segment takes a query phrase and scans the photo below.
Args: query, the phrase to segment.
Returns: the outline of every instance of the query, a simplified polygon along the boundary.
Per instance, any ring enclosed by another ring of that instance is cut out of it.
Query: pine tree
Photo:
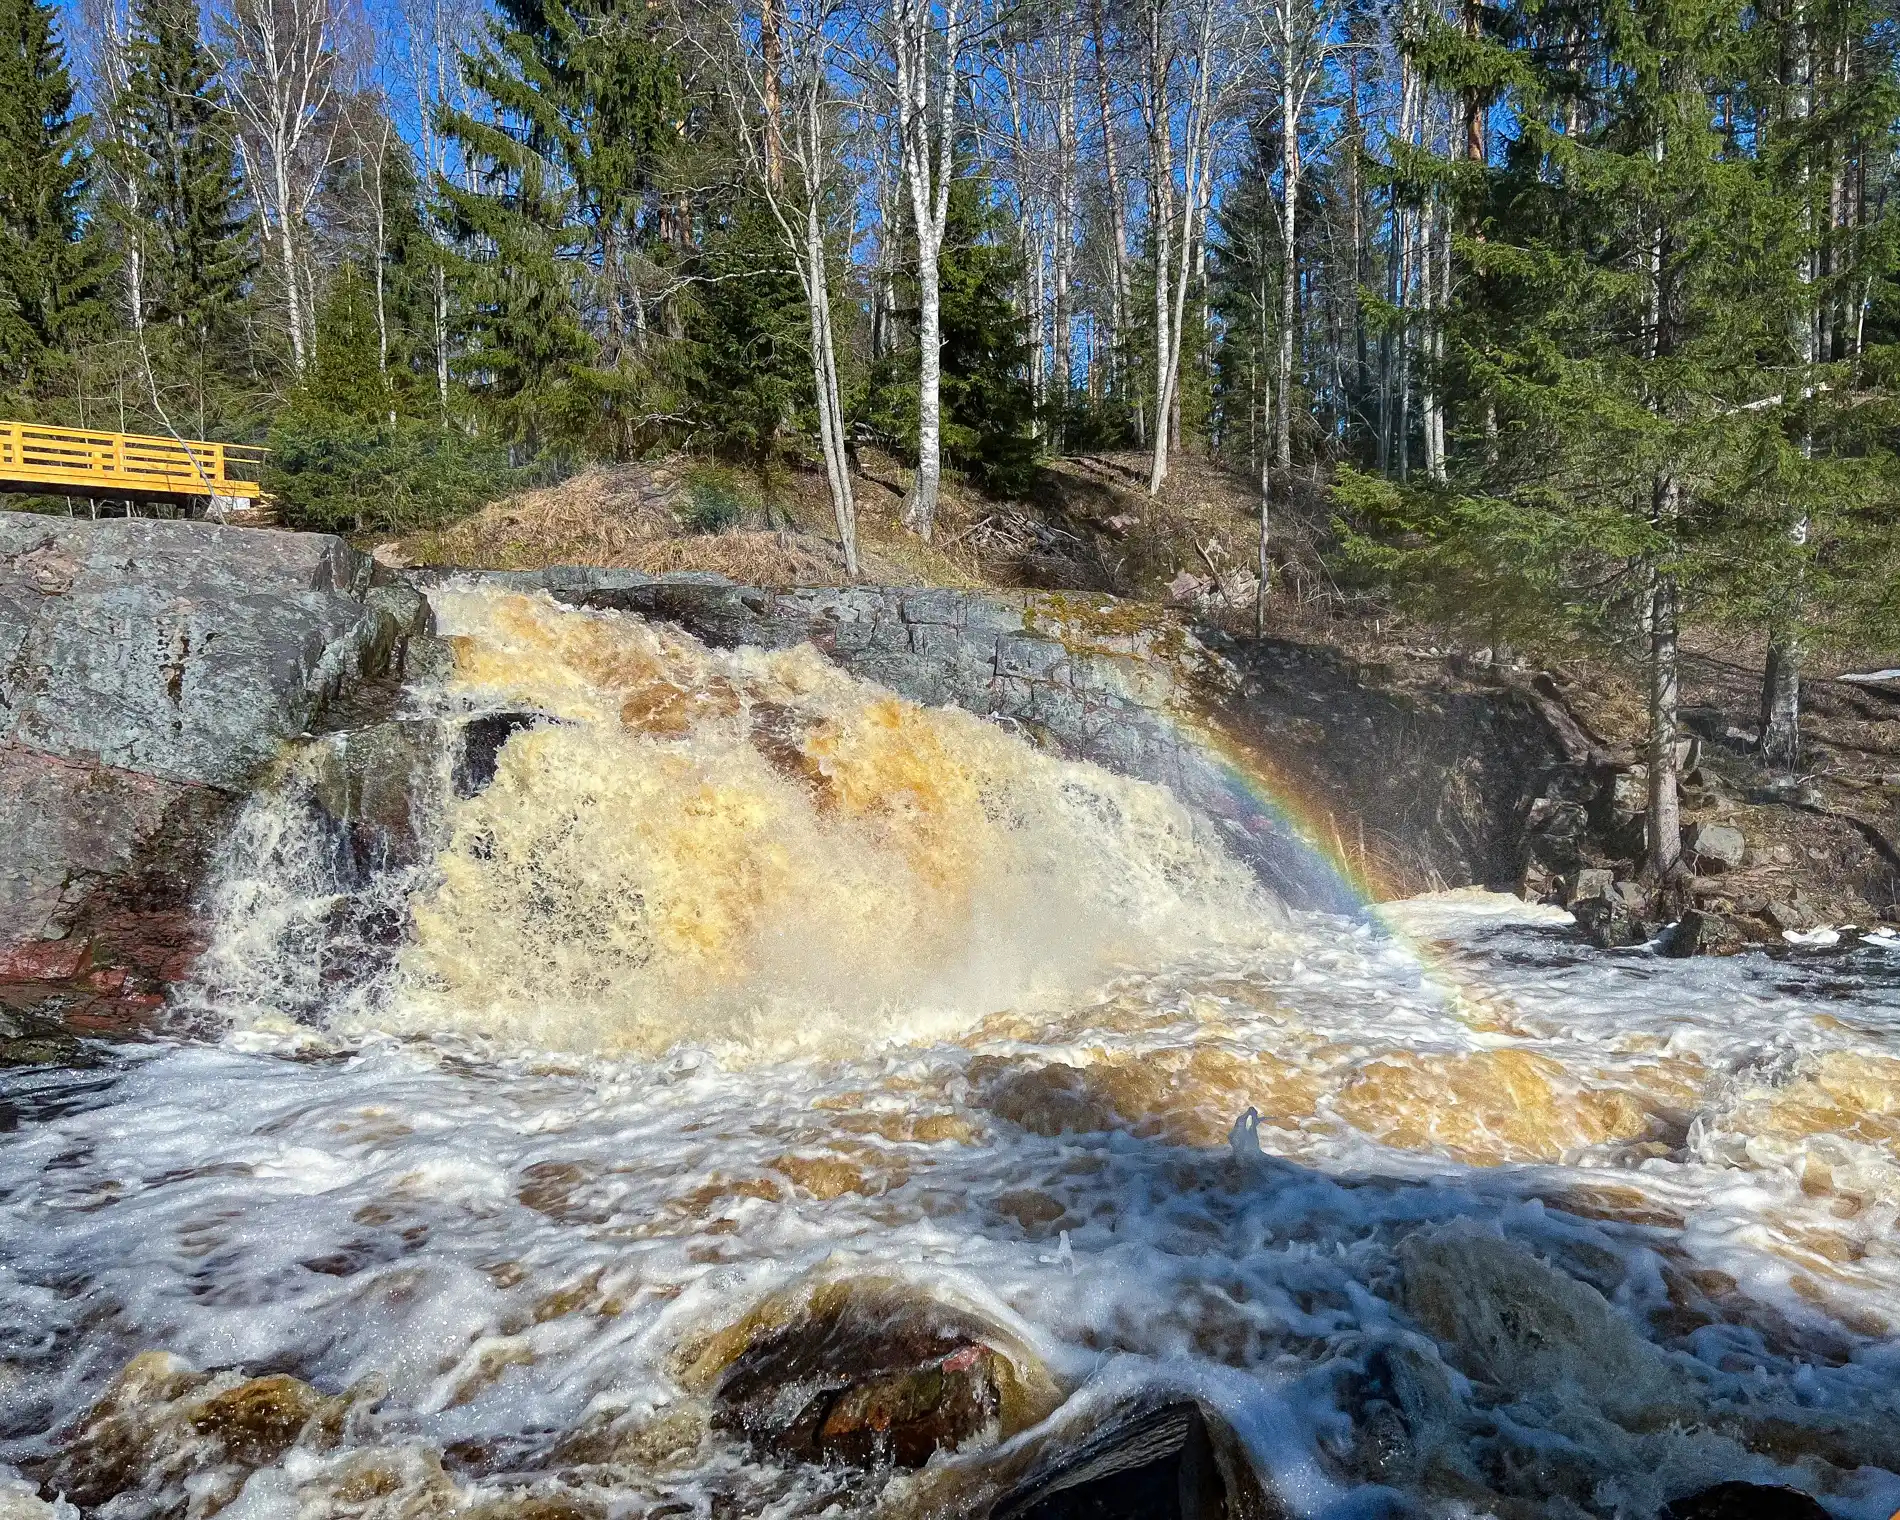
[[[233,330],[254,263],[249,222],[244,210],[232,123],[218,98],[216,62],[201,40],[197,0],[139,0],[128,49],[126,87],[119,103],[124,177],[136,183],[136,205],[118,208],[126,235],[139,238],[144,261],[143,292],[148,303],[147,320],[172,326],[201,354]]]
[[[91,180],[85,118],[73,113],[74,92],[56,32],[53,5],[37,0],[0,0],[0,301],[0,363],[13,387],[29,393],[38,388],[68,350],[107,314],[101,289],[109,272],[105,251],[82,215]]]

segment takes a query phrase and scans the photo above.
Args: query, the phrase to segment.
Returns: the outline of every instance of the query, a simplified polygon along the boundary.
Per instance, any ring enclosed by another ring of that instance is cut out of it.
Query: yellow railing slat
[[[257,498],[262,492],[258,481],[233,477],[232,466],[255,472],[264,451],[209,441],[193,441],[0,421],[0,490],[39,486],[87,486],[184,494]]]

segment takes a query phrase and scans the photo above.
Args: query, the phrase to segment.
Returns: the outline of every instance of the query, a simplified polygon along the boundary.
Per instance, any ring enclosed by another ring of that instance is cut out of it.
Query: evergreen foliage
[[[380,361],[380,344],[370,279],[354,264],[339,269],[316,321],[317,343],[304,376],[272,428],[266,484],[288,522],[314,530],[404,530],[437,525],[474,508],[506,487],[515,476],[501,446],[397,410],[402,393]]]
[[[940,276],[945,457],[987,489],[1006,494],[1021,492],[1032,481],[1038,460],[1035,407],[1027,369],[1029,347],[1023,319],[1013,299],[1024,277],[1020,252],[1009,242],[985,179],[966,171],[952,184]],[[917,446],[916,397],[910,379],[915,367],[915,306],[899,314],[908,321],[907,344],[872,367],[856,412],[861,423],[911,451]]]
[[[127,53],[127,81],[117,108],[122,119],[116,141],[124,160],[119,173],[135,190],[112,209],[123,237],[138,240],[147,321],[173,326],[195,348],[206,349],[231,337],[255,260],[237,167],[232,121],[218,98],[216,62],[202,42],[197,0],[139,0]]]
[[[0,303],[0,368],[13,391],[29,408],[35,388],[83,336],[101,325],[108,314],[102,291],[109,270],[105,250],[83,217],[91,178],[86,119],[74,113],[74,91],[57,34],[54,7],[39,0],[0,0]]]
[[[627,429],[611,426],[626,396],[637,335],[651,319],[629,277],[637,259],[656,252],[649,218],[663,151],[677,135],[681,99],[676,72],[642,11],[628,5],[581,6],[561,0],[504,0],[482,46],[462,59],[465,79],[492,107],[491,113],[447,112],[442,124],[476,166],[475,187],[444,181],[436,187],[456,243],[466,349],[457,364],[473,390],[493,402],[510,435],[528,443],[591,440],[612,450],[627,443]]]
[[[688,266],[695,279],[685,316],[680,371],[681,404],[694,422],[691,444],[697,450],[765,463],[782,442],[791,423],[814,407],[808,325],[798,278],[786,265],[779,234],[753,196],[736,195],[705,214],[700,250]]]

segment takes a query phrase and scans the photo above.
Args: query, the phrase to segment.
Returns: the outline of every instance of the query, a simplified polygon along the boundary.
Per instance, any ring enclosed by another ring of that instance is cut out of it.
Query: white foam
[[[548,1024],[519,984],[480,1012],[395,998],[404,968],[328,1007],[314,982],[272,967],[284,922],[311,923],[309,855],[277,828],[279,875],[224,901],[271,906],[233,933],[206,999],[235,1020],[225,1038],[142,1050],[90,1097],[91,1076],[0,1080],[39,1106],[0,1151],[0,1462],[34,1460],[134,1352],[159,1346],[200,1367],[283,1367],[333,1392],[375,1376],[389,1389],[375,1438],[421,1473],[453,1442],[501,1444],[542,1465],[566,1432],[688,1409],[680,1351],[808,1273],[894,1277],[983,1314],[1042,1359],[1075,1397],[1113,1403],[1138,1386],[1189,1388],[1221,1410],[1297,1514],[1348,1513],[1362,1493],[1341,1455],[1381,1357],[1418,1356],[1448,1391],[1414,1421],[1456,1466],[1503,1428],[1595,1472],[1598,1513],[1640,1515],[1697,1482],[1744,1475],[1813,1486],[1821,1469],[1779,1465],[1714,1427],[1626,1428],[1516,1392],[1508,1407],[1442,1362],[1404,1304],[1401,1242],[1418,1230],[1498,1235],[1599,1291],[1702,1400],[1745,1417],[1900,1428],[1900,997],[1875,974],[1885,955],[1821,963],[1599,956],[1558,937],[1553,916],[1495,896],[1441,894],[1383,910],[1412,940],[1320,918],[1253,942],[1155,914],[1138,958],[1092,963],[1009,1009],[918,1014],[901,982],[826,1027],[824,1040],[650,1041],[657,1058],[567,1037],[538,1052],[526,1036]],[[814,1514],[840,1497],[833,1477],[783,1478],[713,1436],[692,1457],[585,1478],[630,1513],[663,1503]],[[327,1516],[345,1453],[291,1458],[251,1477],[231,1514]],[[1900,1477],[1868,1467],[1827,1494],[1837,1515],[1883,1520],[1900,1504]],[[1074,767],[990,757],[1025,787],[1071,785]],[[561,676],[540,690],[578,714],[603,687]],[[458,1479],[477,1497],[518,1490],[507,1474]]]

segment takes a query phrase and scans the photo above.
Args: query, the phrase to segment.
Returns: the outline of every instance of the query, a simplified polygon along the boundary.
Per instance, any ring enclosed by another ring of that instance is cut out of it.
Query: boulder
[[[1602,949],[1623,948],[1646,943],[1654,928],[1646,916],[1647,903],[1640,891],[1633,895],[1617,889],[1623,884],[1614,884],[1575,899],[1571,905],[1572,915],[1591,943]]]
[[[1810,927],[1811,916],[1793,901],[1784,901],[1771,901],[1760,910],[1758,916],[1774,930],[1781,933],[1801,930]]]
[[[1698,874],[1715,874],[1739,868],[1743,863],[1746,847],[1745,837],[1740,830],[1731,826],[1704,822],[1684,828],[1682,839],[1683,848]]]
[[[332,536],[269,532],[207,523],[127,519],[93,522],[0,512],[0,742],[178,782],[242,788],[273,758],[280,740],[308,729],[327,705],[362,680],[385,674],[405,632],[393,612],[369,602],[370,563]]]
[[[1111,1420],[1077,1448],[1044,1456],[1045,1464],[989,1508],[986,1520],[1260,1520],[1277,1519],[1289,1512],[1262,1489],[1225,1425],[1195,1401],[1180,1401],[1128,1412]]]
[[[71,1034],[54,1024],[0,1007],[0,1068],[15,1066],[80,1064],[84,1059],[84,1054],[78,1042]]]
[[[1810,1495],[1789,1487],[1733,1481],[1721,1483],[1671,1502],[1662,1509],[1658,1520],[1828,1520],[1828,1511]]]
[[[1706,909],[1691,909],[1684,912],[1664,947],[1665,954],[1679,959],[1699,955],[1731,955],[1746,949],[1754,940],[1740,921],[1728,915]]]
[[[1565,1273],[1509,1241],[1453,1227],[1445,1232],[1412,1234],[1400,1244],[1399,1259],[1403,1307],[1443,1349],[1449,1361],[1504,1401],[1534,1393],[1572,1402],[1581,1401],[1626,1426],[1648,1428],[1667,1423],[1697,1400],[1693,1383],[1595,1288]]]
[[[702,1346],[680,1370],[686,1387],[710,1394],[713,1424],[777,1458],[861,1468],[922,1468],[938,1451],[953,1451],[1012,1437],[1045,1417],[1060,1400],[1048,1371],[1012,1336],[963,1307],[940,1301],[906,1284],[884,1279],[815,1280],[772,1295]]]
[[[1585,868],[1578,871],[1568,886],[1567,905],[1574,909],[1579,903],[1587,900],[1611,897],[1615,885],[1614,873],[1608,868]]]
[[[716,1390],[717,1424],[743,1435],[761,1449],[796,1460],[867,1467],[921,1468],[939,1450],[955,1450],[996,1425],[1006,1373],[1000,1353],[954,1328],[930,1324],[922,1317],[876,1327],[824,1315],[762,1338],[736,1361]]]
[[[256,530],[202,522],[119,519],[98,522],[0,511],[0,835],[10,847],[0,865],[0,1007],[55,1017],[71,1029],[133,1028],[162,1003],[166,985],[184,973],[203,940],[193,900],[241,797],[278,757],[282,743],[379,690],[400,670],[407,639],[428,626],[428,607],[412,589],[377,581],[371,563],[334,536]]]

